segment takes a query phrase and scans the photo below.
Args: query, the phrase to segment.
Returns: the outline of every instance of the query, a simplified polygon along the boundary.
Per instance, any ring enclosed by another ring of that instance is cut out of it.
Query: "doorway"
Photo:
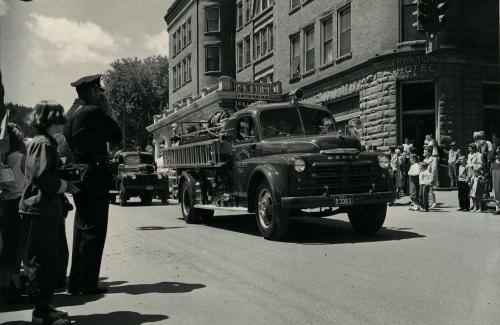
[[[406,138],[410,139],[417,150],[417,154],[421,155],[423,151],[425,136],[431,133],[436,139],[436,91],[435,82],[431,81],[423,82],[406,82],[401,84],[401,143]]]

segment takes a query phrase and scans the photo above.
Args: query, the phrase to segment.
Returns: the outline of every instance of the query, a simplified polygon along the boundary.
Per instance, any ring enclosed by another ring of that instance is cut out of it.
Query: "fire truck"
[[[257,225],[263,237],[272,240],[280,240],[287,234],[291,218],[299,216],[324,217],[346,212],[354,230],[363,234],[370,234],[380,230],[386,217],[387,203],[394,200],[389,167],[389,157],[377,153],[363,150],[359,140],[355,137],[342,135],[336,130],[334,118],[330,111],[321,107],[299,103],[297,99],[303,95],[300,89],[290,94],[291,101],[270,103],[256,102],[230,115],[217,114],[208,122],[190,122],[188,127],[183,126],[174,140],[175,144],[163,152],[166,166],[175,170],[178,178],[178,197],[184,220],[188,223],[206,223],[211,221],[216,210],[222,210],[254,214]]]

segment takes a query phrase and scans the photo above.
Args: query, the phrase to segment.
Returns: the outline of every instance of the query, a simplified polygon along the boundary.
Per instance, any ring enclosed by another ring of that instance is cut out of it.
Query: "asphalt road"
[[[185,224],[180,218],[180,207],[174,205],[162,206],[156,201],[153,206],[143,207],[136,203],[128,207],[111,206],[109,230],[102,270],[102,284],[109,287],[109,293],[103,296],[70,297],[63,293],[56,294],[55,304],[68,311],[77,324],[100,324],[132,325],[148,323],[163,324],[500,324],[500,217],[489,214],[455,212],[454,203],[456,192],[438,192],[438,199],[444,204],[430,213],[409,212],[407,205],[390,207],[384,230],[373,236],[360,236],[354,233],[343,215],[333,219],[309,219],[296,221],[286,242],[267,241],[260,237],[253,218],[248,216],[218,216],[212,226]],[[0,314],[0,322],[7,324],[27,324],[31,317],[28,305],[12,307]],[[70,239],[73,218],[69,217],[67,226]]]

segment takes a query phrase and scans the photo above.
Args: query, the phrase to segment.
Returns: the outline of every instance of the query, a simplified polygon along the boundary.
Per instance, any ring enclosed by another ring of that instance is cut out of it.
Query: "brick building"
[[[235,76],[234,63],[234,32],[235,28],[234,13],[234,2],[229,0],[176,0],[168,10],[165,19],[169,36],[169,103],[171,107],[178,105],[201,93],[202,89],[217,83],[218,76]]]
[[[376,7],[371,1],[357,0],[236,0],[236,79],[240,81],[281,81],[285,92],[298,88],[304,89],[306,102],[322,105],[332,110],[341,129],[347,129],[349,121],[362,122],[361,141],[382,148],[401,142],[406,137],[413,139],[420,148],[426,134],[434,134],[442,144],[452,139],[463,145],[470,140],[473,130],[485,129],[487,133],[500,132],[500,95],[499,50],[499,9],[497,0],[450,0],[449,19],[439,37],[441,49],[425,55],[425,36],[413,27],[415,6],[412,0],[378,0]]]

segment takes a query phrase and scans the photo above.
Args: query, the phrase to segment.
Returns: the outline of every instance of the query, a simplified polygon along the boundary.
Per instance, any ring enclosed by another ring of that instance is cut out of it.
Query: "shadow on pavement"
[[[71,320],[76,322],[76,324],[83,325],[87,324],[90,325],[120,325],[124,324],[129,325],[139,325],[144,323],[155,322],[161,321],[170,318],[165,315],[141,314],[136,312],[126,311],[118,311],[105,314],[84,315],[72,316],[70,318]]]
[[[143,227],[138,227],[135,229],[140,230],[166,230],[182,228],[187,228],[184,226],[175,226],[171,227],[157,226],[141,226]]]
[[[149,284],[135,284],[118,286],[114,286],[108,287],[108,294],[113,293],[124,293],[134,295],[153,293],[183,293],[190,292],[194,290],[199,289],[206,287],[205,285],[201,284],[191,284],[175,282],[159,282],[161,283]]]
[[[292,219],[288,236],[283,241],[288,242],[302,244],[333,244],[356,243],[400,240],[427,237],[411,231],[405,231],[410,229],[383,228],[374,235],[361,235],[354,232],[349,222],[341,220],[321,218],[300,217]],[[216,216],[208,226],[255,236],[261,236],[253,216],[247,215],[235,215],[231,216]]]
[[[170,318],[165,315],[141,314],[136,312],[126,311],[118,311],[105,314],[84,315],[70,316],[70,320],[75,323],[80,325],[86,325],[84,324],[93,325],[120,325],[124,324],[129,325],[138,325],[151,322],[156,322],[164,320]],[[2,325],[19,325],[32,324],[31,322],[21,321],[11,321],[13,322],[2,323]]]

